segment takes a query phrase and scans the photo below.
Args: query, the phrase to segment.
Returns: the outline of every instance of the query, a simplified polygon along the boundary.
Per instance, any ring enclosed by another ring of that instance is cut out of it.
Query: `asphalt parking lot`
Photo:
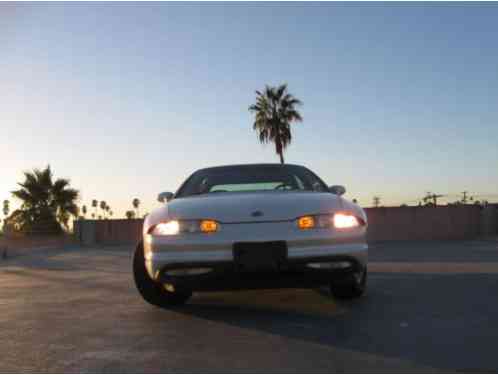
[[[375,244],[370,251],[368,294],[355,302],[337,302],[323,290],[281,290],[196,294],[186,306],[173,311],[160,310],[144,303],[134,289],[131,273],[131,252],[125,248],[50,250],[0,263],[0,372],[444,372],[453,371],[476,372],[498,372],[498,243],[490,241],[465,242],[414,242]]]

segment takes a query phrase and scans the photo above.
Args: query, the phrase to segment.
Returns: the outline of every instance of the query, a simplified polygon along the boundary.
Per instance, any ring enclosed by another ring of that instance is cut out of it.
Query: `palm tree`
[[[287,91],[287,84],[283,84],[277,87],[271,87],[266,85],[263,92],[256,91],[256,103],[249,107],[249,111],[255,114],[255,119],[252,128],[258,132],[260,143],[274,142],[276,152],[280,157],[280,162],[284,165],[284,158],[283,154],[285,149],[291,142],[292,138],[290,126],[292,122],[302,122],[302,115],[295,108],[303,103]]]
[[[105,209],[107,205],[105,201],[101,201],[100,204],[100,206],[99,206],[103,213],[103,217],[105,218]]]
[[[92,199],[92,206],[94,209],[94,214],[93,212],[92,216],[94,219],[97,214],[98,201],[94,199],[93,201]]]
[[[139,217],[139,212],[140,200],[138,198],[134,198],[136,199],[133,199],[132,204],[136,212],[136,217]]]
[[[3,214],[6,218],[7,217],[10,211],[10,204],[9,200],[4,200],[3,203]]]
[[[88,206],[84,205],[82,206],[82,210],[81,210],[84,218],[85,216],[86,218],[87,211],[87,207]]]
[[[132,210],[128,210],[128,212],[127,210],[125,214],[127,218],[128,219],[133,219],[135,216],[135,212]]]
[[[382,199],[378,196],[374,196],[373,199],[373,204],[375,208],[376,206],[376,208],[380,206],[380,199]]]
[[[11,217],[15,227],[22,231],[39,231],[44,233],[61,232],[61,224],[68,229],[69,217],[78,215],[78,207],[76,204],[79,194],[77,190],[69,187],[70,183],[68,179],[61,178],[53,181],[53,175],[49,165],[43,170],[35,169],[31,172],[24,172],[24,182],[17,184],[22,188],[12,192],[13,196],[23,201],[19,210],[14,211]]]

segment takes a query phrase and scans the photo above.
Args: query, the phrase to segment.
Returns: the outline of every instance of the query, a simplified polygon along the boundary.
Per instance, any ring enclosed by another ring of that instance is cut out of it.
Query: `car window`
[[[270,190],[274,190],[283,183],[277,182],[260,182],[262,183],[240,184],[232,184],[218,185],[214,185],[210,188],[210,192],[219,192],[240,191],[247,191]]]
[[[311,191],[326,191],[327,187],[318,177],[304,167],[289,165],[243,165],[239,166],[231,166],[210,168],[198,171],[188,178],[175,195],[177,197],[181,197],[193,195],[213,193],[223,193],[247,191],[290,191],[294,190]]]

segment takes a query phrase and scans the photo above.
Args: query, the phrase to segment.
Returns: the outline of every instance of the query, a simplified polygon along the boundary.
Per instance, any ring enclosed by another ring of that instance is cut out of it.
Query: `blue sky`
[[[272,147],[259,145],[247,107],[254,101],[254,91],[268,84],[288,83],[290,91],[304,102],[302,109],[304,122],[293,127],[294,140],[286,154],[286,161],[309,166],[330,184],[345,184],[348,196],[367,206],[377,194],[386,205],[412,201],[428,191],[455,194],[462,191],[497,194],[498,121],[498,6],[494,4],[445,3],[441,4],[364,4],[360,3],[220,4],[129,4],[0,4],[0,40],[1,156],[0,199],[6,199],[25,169],[51,164],[57,176],[69,177],[82,194],[82,203],[88,204],[91,199],[106,200],[121,217],[135,196],[142,200],[145,212],[156,206],[155,197],[160,190],[175,190],[184,178],[200,167],[222,164],[279,161]]]

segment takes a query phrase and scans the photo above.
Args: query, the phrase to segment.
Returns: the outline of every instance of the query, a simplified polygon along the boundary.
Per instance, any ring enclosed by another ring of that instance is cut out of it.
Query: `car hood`
[[[306,214],[315,214],[332,212],[343,208],[343,200],[335,194],[303,191],[295,192],[272,192],[226,193],[217,193],[174,199],[167,204],[168,218],[173,219],[212,219],[224,223],[248,222],[279,221],[291,220]]]

